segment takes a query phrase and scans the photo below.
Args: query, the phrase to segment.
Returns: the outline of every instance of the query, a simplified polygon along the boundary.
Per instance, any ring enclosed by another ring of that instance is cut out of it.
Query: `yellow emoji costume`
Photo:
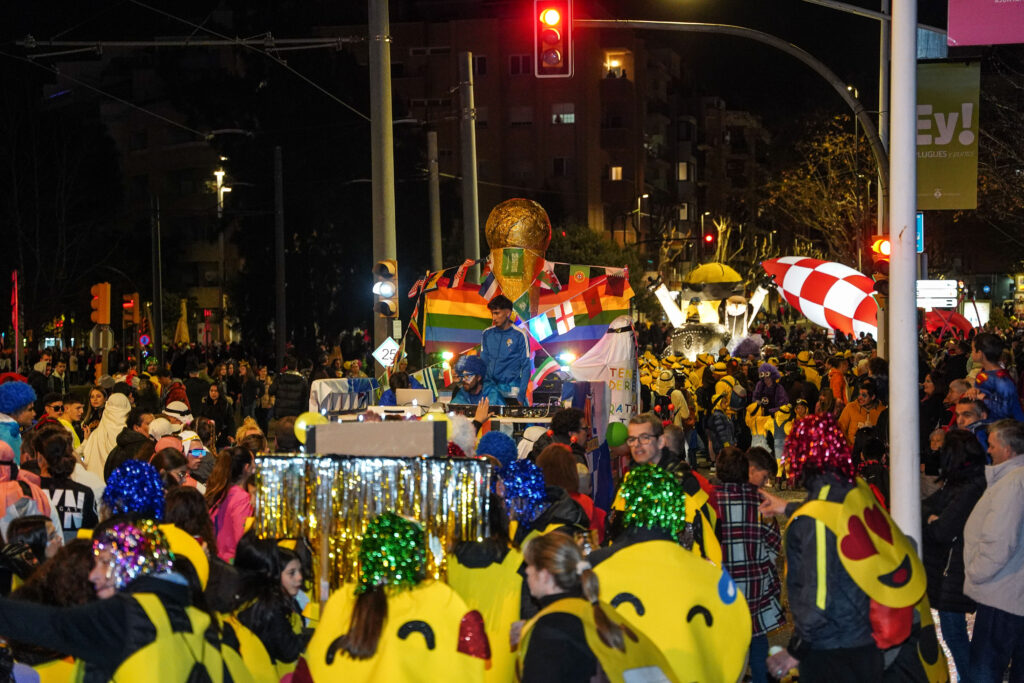
[[[358,585],[346,585],[333,594],[323,610],[319,624],[306,650],[305,663],[313,680],[318,682],[337,681],[436,681],[440,671],[447,681],[482,681],[490,650],[481,615],[468,609],[464,601],[447,584],[425,579],[426,541],[421,526],[387,511],[370,521],[364,534],[359,552],[360,578]],[[366,624],[381,624],[376,639],[365,634],[374,630]]]
[[[619,500],[624,504],[627,543],[620,537],[621,549],[615,543],[591,554],[590,558],[608,601],[619,613],[649,635],[665,656],[680,680],[730,683],[739,680],[745,668],[752,631],[751,616],[746,601],[726,571],[672,540],[684,528],[680,517],[689,515],[682,489],[671,475],[655,466],[641,464],[629,472],[620,489]],[[685,496],[687,504],[694,496]]]

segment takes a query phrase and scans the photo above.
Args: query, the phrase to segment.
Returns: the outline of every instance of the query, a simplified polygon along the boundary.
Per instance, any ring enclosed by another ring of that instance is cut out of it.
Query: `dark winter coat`
[[[217,434],[216,444],[218,448],[223,448],[229,445],[230,439],[235,434],[235,427],[232,407],[222,395],[215,403],[208,396],[203,399],[199,412],[201,416],[211,419],[215,422]]]
[[[819,609],[817,602],[818,582],[822,579],[817,570],[816,520],[802,515],[789,525],[785,535],[785,550],[788,567],[786,581],[794,627],[794,633],[788,648],[791,654],[799,660],[806,650],[828,650],[842,648],[854,648],[874,645],[869,617],[870,598],[857,585],[844,568],[838,555],[836,535],[825,528],[825,609]],[[825,500],[841,503],[852,487],[853,483],[832,475],[818,475],[807,481],[808,501],[816,500],[825,484],[830,486]]]
[[[269,390],[270,395],[275,397],[274,413],[276,418],[280,418],[290,416],[295,417],[308,410],[309,390],[306,380],[301,374],[293,372],[283,372],[276,376]]]
[[[963,593],[965,577],[963,531],[968,518],[987,487],[983,466],[970,470],[968,475],[953,482],[949,482],[922,502],[923,544],[923,558],[928,581],[928,595],[932,608],[942,611],[955,612],[973,612],[976,604]],[[933,514],[939,518],[930,523],[926,520]]]
[[[129,426],[125,426],[116,438],[116,445],[108,456],[104,466],[104,480],[109,479],[112,472],[124,462],[133,458],[140,445],[150,440],[147,436],[136,431]]]

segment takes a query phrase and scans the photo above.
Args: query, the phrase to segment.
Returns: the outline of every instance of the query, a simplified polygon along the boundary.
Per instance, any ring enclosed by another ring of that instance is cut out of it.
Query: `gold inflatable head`
[[[485,234],[490,251],[492,271],[504,295],[514,301],[528,290],[543,267],[545,253],[551,238],[551,225],[548,215],[541,205],[529,199],[508,199],[493,208],[486,221]]]

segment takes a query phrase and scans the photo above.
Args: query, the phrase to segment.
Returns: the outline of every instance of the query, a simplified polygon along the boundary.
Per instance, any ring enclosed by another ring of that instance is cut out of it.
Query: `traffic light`
[[[375,298],[374,303],[374,311],[382,318],[397,318],[399,313],[397,261],[393,259],[385,259],[377,262],[373,269],[373,273],[375,281],[372,290]]]
[[[534,56],[535,76],[539,78],[558,77],[571,77],[573,73],[572,34],[572,0],[534,0],[534,12],[533,16],[535,52]]]
[[[122,294],[122,324],[124,328],[134,325],[138,326],[141,319],[140,300],[139,293],[126,294]]]
[[[891,248],[891,243],[888,236],[878,236],[873,239],[870,249],[873,267],[872,277],[875,282],[873,286],[874,291],[879,294],[882,304],[889,293],[889,280],[888,282]]]
[[[93,285],[90,291],[92,296],[91,303],[91,320],[98,325],[110,325],[110,301],[111,285],[105,282]]]
[[[702,253],[705,258],[714,256],[716,252],[716,233],[713,231],[706,231],[702,237]]]

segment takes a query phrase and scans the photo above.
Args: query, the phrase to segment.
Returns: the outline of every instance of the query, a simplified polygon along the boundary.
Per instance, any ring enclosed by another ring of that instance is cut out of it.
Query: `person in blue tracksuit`
[[[480,356],[486,364],[485,381],[493,384],[501,395],[525,403],[527,386],[532,372],[532,366],[527,333],[522,329],[511,324],[511,317],[513,309],[512,303],[506,296],[498,295],[487,304],[492,316],[492,326],[483,331]]]

